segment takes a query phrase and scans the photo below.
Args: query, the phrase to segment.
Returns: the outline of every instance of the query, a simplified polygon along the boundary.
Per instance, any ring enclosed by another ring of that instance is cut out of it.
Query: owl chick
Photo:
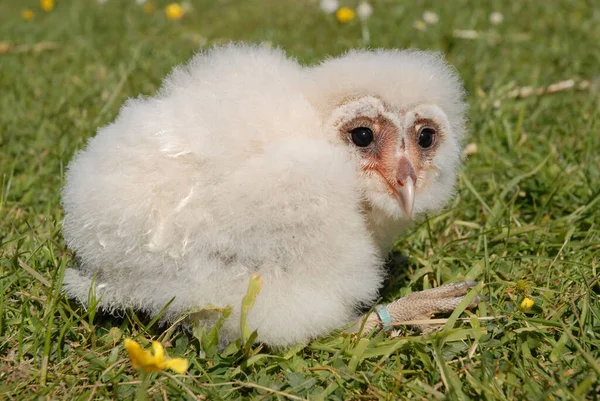
[[[383,262],[395,237],[419,214],[441,207],[451,195],[460,159],[460,142],[464,129],[463,90],[455,73],[435,54],[399,51],[356,51],[307,69],[278,50],[231,44],[195,56],[186,66],[174,68],[155,97],[127,100],[115,121],[102,129],[69,164],[63,195],[65,240],[77,257],[78,265],[65,271],[65,293],[85,304],[92,290],[101,308],[112,311],[130,307],[155,315],[168,305],[162,321],[173,321],[184,312],[195,311],[196,323],[211,326],[219,316],[206,307],[232,307],[232,312],[219,334],[224,343],[240,338],[240,305],[252,273],[260,273],[264,284],[248,317],[248,324],[262,342],[279,347],[303,342],[357,320],[359,308],[374,304],[383,278]],[[455,306],[471,283],[445,293],[440,304]],[[408,309],[426,315],[443,310],[437,305],[408,302]],[[370,330],[386,320],[375,313],[367,318]]]

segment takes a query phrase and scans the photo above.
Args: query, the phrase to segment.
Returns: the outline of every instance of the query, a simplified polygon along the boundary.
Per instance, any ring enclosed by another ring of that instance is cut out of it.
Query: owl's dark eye
[[[435,129],[428,127],[424,127],[419,131],[418,142],[419,146],[424,149],[430,148],[435,143],[435,139],[436,133]]]
[[[359,147],[366,147],[373,142],[373,133],[371,129],[364,127],[359,127],[353,129],[350,131],[353,143]]]

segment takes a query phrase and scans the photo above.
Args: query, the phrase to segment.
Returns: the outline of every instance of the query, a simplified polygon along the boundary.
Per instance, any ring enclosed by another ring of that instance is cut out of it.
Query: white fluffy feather
[[[187,310],[209,305],[234,307],[220,334],[225,343],[239,337],[239,309],[252,272],[262,274],[264,285],[249,316],[250,328],[258,330],[260,341],[277,346],[303,342],[341,326],[354,319],[358,308],[375,300],[382,280],[383,251],[407,224],[407,220],[364,209],[366,194],[352,152],[329,134],[328,118],[342,98],[362,93],[376,95],[398,107],[434,102],[445,115],[453,133],[451,146],[441,153],[436,163],[446,167],[439,187],[420,192],[414,204],[418,212],[438,208],[450,195],[459,159],[458,145],[464,124],[462,94],[457,78],[438,57],[424,53],[383,51],[351,53],[309,69],[286,57],[282,51],[242,45],[228,45],[195,56],[187,66],[176,68],[155,97],[128,100],[113,123],[103,128],[70,163],[63,192],[64,233],[68,246],[75,251],[80,265],[65,271],[66,294],[86,304],[94,276],[101,307],[111,311],[130,306],[155,315],[174,297],[165,317],[169,321]]]

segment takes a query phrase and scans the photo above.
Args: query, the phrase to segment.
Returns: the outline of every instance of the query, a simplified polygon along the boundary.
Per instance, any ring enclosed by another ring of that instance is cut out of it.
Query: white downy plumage
[[[355,51],[313,67],[303,67],[280,51],[256,46],[230,45],[211,49],[194,57],[188,65],[175,68],[155,97],[127,100],[115,121],[101,130],[69,164],[63,196],[65,240],[77,255],[78,265],[65,271],[66,294],[86,304],[92,283],[101,308],[111,311],[131,307],[155,315],[174,298],[163,320],[170,321],[188,310],[231,305],[234,311],[219,333],[225,343],[239,338],[239,307],[252,273],[262,274],[264,285],[247,319],[251,330],[258,330],[259,340],[274,346],[285,346],[306,341],[349,323],[358,316],[358,309],[375,302],[383,276],[382,263],[395,237],[413,220],[412,214],[438,209],[451,196],[460,159],[460,141],[464,128],[463,91],[455,73],[435,54],[401,51]],[[211,325],[217,314],[197,314],[201,324]]]

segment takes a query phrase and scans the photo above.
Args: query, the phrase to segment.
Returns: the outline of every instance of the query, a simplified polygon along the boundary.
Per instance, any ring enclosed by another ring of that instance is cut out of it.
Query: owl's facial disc
[[[340,138],[348,145],[355,156],[362,174],[361,182],[366,200],[370,205],[382,210],[393,218],[412,219],[413,210],[423,210],[422,205],[415,205],[415,200],[431,184],[435,171],[433,160],[440,145],[443,141],[442,128],[438,123],[438,116],[430,113],[422,113],[419,107],[408,110],[395,109],[376,97],[366,96],[362,98],[353,99],[342,104],[333,113],[330,121],[337,131]]]

